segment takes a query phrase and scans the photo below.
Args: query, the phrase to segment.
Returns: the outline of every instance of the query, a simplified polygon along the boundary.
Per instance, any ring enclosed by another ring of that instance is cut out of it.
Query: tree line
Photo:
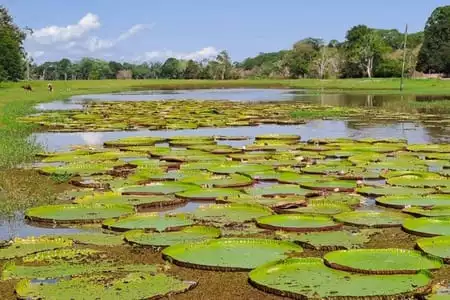
[[[36,64],[27,57],[22,45],[27,31],[16,26],[5,8],[0,6],[0,76],[0,80],[40,79],[44,80],[113,79],[117,77],[140,79],[157,78],[180,79],[211,79],[218,80],[248,78],[322,78],[401,77],[404,60],[406,76],[412,76],[416,70],[425,73],[439,73],[450,76],[450,5],[435,9],[426,24],[424,31],[408,34],[405,45],[405,35],[395,29],[390,30],[370,28],[365,25],[358,25],[349,29],[344,41],[333,40],[328,42],[318,38],[306,38],[295,43],[290,49],[267,53],[262,53],[239,62],[233,62],[227,51],[222,51],[214,58],[200,61],[179,59],[172,57],[162,62],[147,62],[136,64],[89,58],[73,61],[65,58],[58,61]]]

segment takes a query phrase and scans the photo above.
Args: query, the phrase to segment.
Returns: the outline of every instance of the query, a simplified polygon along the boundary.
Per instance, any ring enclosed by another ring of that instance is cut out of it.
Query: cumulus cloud
[[[64,27],[54,26],[50,26],[35,30],[32,36],[31,34],[31,39],[40,44],[46,45],[51,44],[58,42],[65,42],[80,38],[87,34],[91,31],[96,29],[100,27],[101,25],[99,18],[97,15],[91,13],[87,13],[84,17],[79,20],[77,24],[69,25]]]
[[[142,60],[163,60],[172,57],[179,59],[190,60],[199,60],[211,58],[217,56],[219,52],[215,47],[210,46],[201,49],[197,51],[185,53],[175,52],[171,50],[157,51],[150,51],[145,53]]]

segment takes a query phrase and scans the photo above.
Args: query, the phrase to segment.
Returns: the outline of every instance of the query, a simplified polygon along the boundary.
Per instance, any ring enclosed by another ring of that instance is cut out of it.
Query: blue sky
[[[19,25],[32,27],[36,33],[26,41],[26,48],[38,62],[60,59],[64,57],[75,59],[85,56],[114,60],[136,61],[163,60],[169,56],[198,59],[214,56],[219,50],[226,49],[234,60],[240,60],[260,53],[289,48],[294,42],[307,37],[318,37],[328,40],[334,39],[343,40],[346,32],[353,25],[363,24],[378,28],[395,28],[402,30],[407,22],[413,32],[422,30],[428,17],[435,7],[449,4],[448,0],[282,0],[275,1],[261,0],[230,0],[226,1],[206,0],[132,0],[125,1],[100,0],[2,0],[1,4],[5,5],[10,11]]]

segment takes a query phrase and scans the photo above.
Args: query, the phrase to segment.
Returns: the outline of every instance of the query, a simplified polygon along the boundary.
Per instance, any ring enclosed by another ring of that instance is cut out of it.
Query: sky
[[[432,11],[438,6],[449,5],[450,0],[273,0],[137,0],[0,0],[0,5],[6,6],[19,26],[32,28],[34,32],[25,42],[25,48],[35,61],[58,60],[65,57],[74,60],[84,57],[92,57],[110,60],[135,62],[164,60],[169,57],[199,60],[216,56],[222,50],[227,50],[234,61],[239,61],[262,52],[270,52],[290,48],[295,42],[307,37],[317,37],[328,41],[332,39],[344,40],[346,31],[354,25],[363,24],[373,28],[396,29],[403,31],[406,23],[412,32],[421,31]]]

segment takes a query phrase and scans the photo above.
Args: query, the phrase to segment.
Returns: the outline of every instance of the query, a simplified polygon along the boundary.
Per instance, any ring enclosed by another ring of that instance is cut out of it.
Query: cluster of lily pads
[[[303,142],[299,136],[269,134],[254,137],[235,137],[181,136],[169,138],[135,137],[106,142],[103,148],[79,148],[65,153],[42,153],[38,168],[41,173],[50,176],[66,176],[77,189],[64,194],[66,203],[30,208],[25,214],[31,225],[64,226],[92,223],[103,229],[104,233],[85,233],[66,236],[60,240],[62,247],[44,246],[32,252],[43,252],[53,262],[43,266],[29,266],[33,258],[16,251],[18,241],[0,250],[0,260],[23,256],[22,264],[6,265],[2,278],[25,278],[15,288],[20,297],[49,299],[62,289],[75,293],[76,287],[111,297],[99,282],[105,281],[112,286],[121,286],[121,294],[133,291],[129,299],[142,299],[141,289],[150,282],[162,282],[161,287],[171,287],[158,295],[188,290],[194,283],[187,283],[159,271],[139,278],[140,270],[123,272],[118,278],[103,273],[116,271],[117,263],[111,262],[86,268],[77,266],[96,253],[77,252],[74,258],[66,259],[70,252],[55,253],[56,248],[67,248],[71,244],[130,245],[156,251],[167,261],[184,267],[225,271],[249,271],[249,282],[256,287],[268,292],[296,298],[375,297],[410,297],[430,293],[434,272],[450,261],[450,145],[411,145],[400,139],[314,139]],[[367,249],[366,244],[384,229],[397,227],[417,237],[417,250],[387,249]],[[306,248],[327,252],[323,258],[299,258]],[[190,202],[204,202],[194,210],[181,213],[171,212]],[[64,278],[55,285],[35,284],[31,278]],[[234,147],[229,145],[228,140],[246,141],[246,147]],[[99,270],[88,275],[79,273],[80,269]],[[60,266],[61,257],[71,268]],[[56,275],[49,270],[60,270],[64,276]],[[131,286],[123,288],[124,282],[132,282]]]
[[[417,118],[409,114],[380,111],[372,111],[361,108],[343,108],[311,105],[289,102],[265,103],[253,103],[222,101],[187,101],[117,102],[88,102],[83,110],[54,111],[44,112],[22,118],[24,122],[38,124],[48,131],[55,132],[104,131],[117,131],[147,129],[153,130],[164,129],[194,129],[202,127],[256,126],[262,124],[296,125],[304,123],[304,119],[326,118],[350,118],[364,121],[364,116],[370,116],[372,121],[395,120],[411,120]],[[301,115],[293,115],[292,111],[302,111]]]

